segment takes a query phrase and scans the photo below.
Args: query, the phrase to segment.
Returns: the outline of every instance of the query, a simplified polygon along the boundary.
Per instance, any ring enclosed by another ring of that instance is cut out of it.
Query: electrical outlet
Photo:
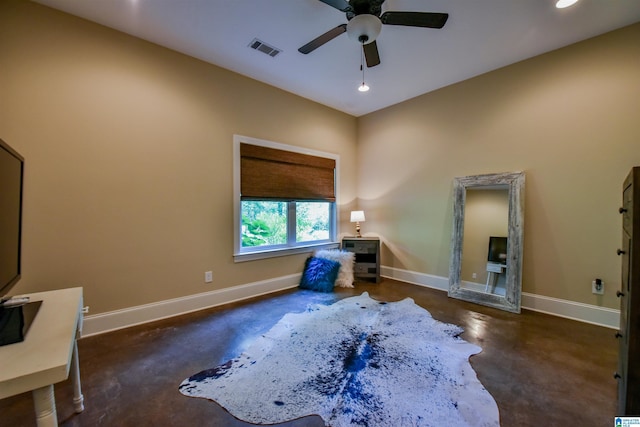
[[[472,273],[472,277],[473,279],[477,279],[477,273]]]
[[[212,271],[206,271],[205,274],[205,281],[206,283],[210,283],[214,280],[213,279]]]
[[[604,282],[600,279],[596,279],[592,281],[592,293],[594,294],[603,295],[604,293]]]

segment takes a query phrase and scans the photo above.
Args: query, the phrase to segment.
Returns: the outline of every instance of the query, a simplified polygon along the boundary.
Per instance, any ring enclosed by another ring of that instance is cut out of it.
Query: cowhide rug
[[[257,424],[279,423],[313,414],[321,415],[327,426],[337,427],[356,426],[378,427],[457,426],[499,426],[499,415],[496,403],[478,380],[468,361],[469,357],[482,349],[459,338],[462,328],[434,320],[429,313],[408,298],[399,302],[387,303],[375,301],[365,292],[361,296],[348,298],[328,306],[316,305],[302,313],[285,315],[269,332],[259,338],[240,356],[214,368],[200,372],[183,381],[179,388],[184,395],[215,400],[234,416],[244,421]]]

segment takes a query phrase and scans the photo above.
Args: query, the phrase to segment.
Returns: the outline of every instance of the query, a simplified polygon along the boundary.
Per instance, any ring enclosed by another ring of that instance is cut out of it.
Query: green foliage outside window
[[[324,202],[296,202],[296,242],[304,242],[321,240],[325,240],[329,239],[330,203]]]
[[[242,247],[249,247],[279,245],[287,244],[288,240],[287,231],[288,212],[291,204],[296,218],[295,236],[291,236],[291,240],[295,242],[306,242],[330,239],[330,214],[331,204],[327,202],[284,202],[262,201],[242,201]]]
[[[286,244],[287,240],[287,202],[268,202],[242,201],[242,246],[245,247],[269,245],[277,245]]]

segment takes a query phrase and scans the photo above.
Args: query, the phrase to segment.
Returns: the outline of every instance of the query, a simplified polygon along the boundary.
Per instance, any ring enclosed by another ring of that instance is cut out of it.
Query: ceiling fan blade
[[[322,2],[343,12],[347,12],[347,11],[351,10],[351,7],[347,1],[343,0],[319,0]]]
[[[341,24],[316,38],[298,49],[299,53],[307,54],[333,39],[346,31],[347,24]]]
[[[380,64],[380,60],[377,45],[375,39],[373,42],[363,45],[364,54],[366,59],[367,67],[373,67]]]
[[[412,12],[397,12],[389,11],[384,13],[380,18],[383,24],[392,25],[398,25],[420,27],[441,29],[445,24],[449,15],[446,13]]]

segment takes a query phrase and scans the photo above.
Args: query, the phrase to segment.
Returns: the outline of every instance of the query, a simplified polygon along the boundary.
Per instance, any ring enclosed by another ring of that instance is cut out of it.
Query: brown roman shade
[[[264,199],[291,200],[324,201],[335,202],[335,186],[334,182],[335,170],[335,159],[326,158],[244,143],[240,143],[241,163],[241,200],[248,200]]]

